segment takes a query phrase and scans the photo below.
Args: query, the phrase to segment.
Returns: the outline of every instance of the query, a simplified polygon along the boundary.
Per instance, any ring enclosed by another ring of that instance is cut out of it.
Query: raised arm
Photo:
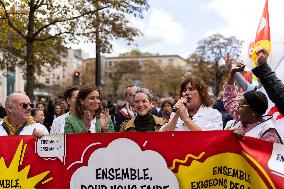
[[[257,65],[252,71],[253,72],[255,76],[259,78],[261,83],[265,89],[271,101],[274,102],[278,109],[280,113],[284,114],[284,86],[282,82],[276,75],[272,70],[267,63],[267,59],[269,54],[265,49],[263,49],[258,52]]]
[[[254,89],[255,87],[255,86],[251,84],[247,81],[244,78],[241,73],[237,72],[234,73],[234,78],[236,82],[237,85],[245,91],[249,91]],[[227,66],[227,67],[231,69],[232,67],[232,60],[229,53],[226,53],[225,58],[225,62]]]

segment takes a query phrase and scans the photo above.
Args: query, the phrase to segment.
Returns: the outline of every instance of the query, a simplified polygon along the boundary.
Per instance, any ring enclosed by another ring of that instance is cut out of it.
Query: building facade
[[[20,68],[16,67],[17,68],[10,68],[7,70],[0,70],[0,92],[1,90],[0,98],[0,102],[3,106],[5,103],[6,97],[12,93],[16,91],[19,92],[24,92],[24,88],[25,82],[23,79],[23,72]]]
[[[80,69],[84,59],[88,56],[79,49],[69,49],[66,53],[61,55],[60,65],[53,69],[50,65],[43,65],[41,68],[41,74],[35,74],[36,81],[36,85],[33,93],[36,101],[40,100],[40,98],[49,98],[47,99],[53,98],[54,93],[57,94],[64,92],[57,86],[61,86],[65,87],[72,84],[72,77],[74,72]],[[24,94],[25,81],[23,72],[20,68],[16,67],[17,68],[0,71],[0,92],[1,90],[0,101],[3,106],[7,96],[12,93],[17,91],[18,92],[23,92]]]

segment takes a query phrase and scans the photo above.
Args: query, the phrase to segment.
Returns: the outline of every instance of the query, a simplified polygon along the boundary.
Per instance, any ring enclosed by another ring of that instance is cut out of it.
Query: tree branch
[[[96,33],[96,31],[84,32],[79,33],[75,33],[67,31],[63,32],[60,32],[54,35],[51,35],[47,37],[43,38],[33,38],[37,41],[45,41],[59,36],[63,34],[67,34],[78,35],[83,35],[92,34]]]
[[[0,4],[3,8],[4,9],[6,18],[4,19],[7,19],[8,23],[12,28],[13,29],[22,37],[25,39],[26,37],[12,22],[10,18],[6,9],[6,7],[3,1],[1,0],[0,3]]]
[[[57,23],[67,22],[68,21],[75,20],[90,14],[94,14],[96,11],[101,10],[107,8],[111,6],[111,4],[109,5],[95,10],[91,10],[83,14],[80,14],[80,15],[65,19],[62,20],[58,19],[55,20],[50,22],[50,23],[45,25],[38,29],[38,31],[34,33],[34,37],[38,35],[41,31]]]

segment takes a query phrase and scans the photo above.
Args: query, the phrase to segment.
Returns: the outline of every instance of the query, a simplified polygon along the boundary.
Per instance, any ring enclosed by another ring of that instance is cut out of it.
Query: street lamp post
[[[99,3],[100,2],[96,1],[96,5],[97,9],[96,14],[96,37],[95,35],[96,39],[95,41],[96,43],[96,82],[95,82],[97,87],[101,87],[101,64],[100,47],[100,37],[99,33],[100,29],[100,17],[98,9],[99,11]]]

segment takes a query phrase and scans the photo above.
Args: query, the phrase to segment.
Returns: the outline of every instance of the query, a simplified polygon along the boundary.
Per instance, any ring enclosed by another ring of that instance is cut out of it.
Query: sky
[[[142,31],[143,36],[137,38],[133,45],[129,46],[122,40],[113,41],[113,52],[110,54],[105,54],[105,56],[116,56],[120,53],[126,52],[132,49],[137,48],[143,52],[158,53],[162,55],[176,54],[186,58],[195,50],[198,41],[216,33],[220,33],[226,37],[235,36],[240,40],[244,41],[243,46],[243,57],[247,59],[247,49],[249,43],[254,41],[257,27],[261,17],[265,2],[265,0],[149,0],[150,7],[148,11],[144,13],[144,19],[131,19],[133,25]],[[271,33],[272,49],[276,51],[277,57],[276,63],[284,52],[284,24],[283,20],[284,16],[284,0],[269,0],[270,28]],[[75,48],[81,48],[88,53],[90,57],[95,57],[95,44],[81,44],[72,46]]]

